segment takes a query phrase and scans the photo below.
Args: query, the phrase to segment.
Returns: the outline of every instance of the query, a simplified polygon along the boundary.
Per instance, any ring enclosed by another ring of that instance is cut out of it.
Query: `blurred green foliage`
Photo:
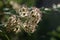
[[[35,5],[35,1],[37,0],[13,0],[21,4],[25,4],[30,7]]]
[[[13,0],[14,1],[20,4],[23,4],[29,6],[29,7],[34,6],[35,6],[35,4],[36,0]],[[7,4],[9,1],[12,1],[10,0],[7,0]]]
[[[42,21],[38,25],[37,31],[35,33],[31,34],[31,36],[24,32],[22,33],[22,35],[19,34],[20,36],[19,37],[22,40],[59,40],[60,39],[60,8],[57,8],[57,11],[52,8],[48,8],[48,10],[45,10],[45,8],[43,7],[39,9],[42,11]],[[3,32],[0,31],[0,39],[2,39],[2,40],[10,40],[10,38],[12,35],[11,34],[13,34],[13,33],[10,33],[10,34],[6,32],[4,32],[5,31],[4,27],[0,25],[0,30],[2,30]],[[31,6],[35,6],[35,2],[36,2],[36,0],[12,0],[18,2],[19,4],[26,4],[27,6],[31,7]],[[9,16],[9,12],[15,13],[15,11],[12,8],[5,17],[7,20]],[[0,1],[0,10],[4,5],[2,1]],[[7,0],[6,3],[9,3],[9,1],[11,1],[11,0]],[[23,20],[25,20],[24,18]],[[9,6],[9,4],[8,5]],[[0,15],[1,16],[1,15]],[[3,29],[3,30],[2,29]]]
[[[0,10],[4,5],[2,1],[0,1]]]

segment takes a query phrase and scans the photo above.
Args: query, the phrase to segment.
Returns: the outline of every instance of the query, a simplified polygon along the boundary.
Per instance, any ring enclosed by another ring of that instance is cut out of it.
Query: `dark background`
[[[53,4],[59,4],[60,2],[60,0],[36,0],[36,6],[39,7],[52,7]]]

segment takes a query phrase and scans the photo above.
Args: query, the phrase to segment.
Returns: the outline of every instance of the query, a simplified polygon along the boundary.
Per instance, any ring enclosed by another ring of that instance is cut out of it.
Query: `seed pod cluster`
[[[33,33],[36,31],[37,25],[41,20],[41,15],[42,17],[41,12],[39,9],[40,8],[32,7],[30,8],[24,5],[20,5],[20,6],[16,3],[12,1],[10,3],[12,6],[14,10],[15,8],[16,13],[18,13],[18,15],[14,15],[10,16],[10,17],[7,23],[7,28],[9,31],[12,30],[16,32],[18,32],[22,30],[20,28],[22,27],[23,28],[25,32],[30,33],[28,32]],[[16,4],[16,5],[15,6],[15,4]],[[16,8],[16,6],[17,6],[17,7]]]

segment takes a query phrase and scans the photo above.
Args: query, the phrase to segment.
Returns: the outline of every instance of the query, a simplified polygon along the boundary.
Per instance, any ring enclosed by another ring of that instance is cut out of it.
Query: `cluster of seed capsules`
[[[18,15],[19,16],[15,15],[11,15],[9,18],[7,24],[6,22],[6,27],[8,30],[7,29],[8,32],[13,31],[17,32],[15,33],[21,32],[21,28],[23,28],[25,32],[30,33],[28,32],[33,33],[36,31],[37,25],[41,20],[41,15],[42,17],[40,9],[36,8],[37,7],[32,7],[30,8],[24,5],[20,5],[13,1],[11,1],[10,4],[11,4],[13,9],[15,10]]]

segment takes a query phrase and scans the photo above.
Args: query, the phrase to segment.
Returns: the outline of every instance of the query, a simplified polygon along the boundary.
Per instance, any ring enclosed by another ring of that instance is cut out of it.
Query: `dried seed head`
[[[39,9],[34,7],[31,12],[31,15],[33,18],[34,16],[37,23],[41,20],[41,13]]]
[[[23,6],[22,6],[20,10],[19,9],[19,14],[21,17],[25,17],[28,16],[29,12],[28,8]]]
[[[16,33],[21,31],[20,28],[20,20],[15,16],[17,15],[11,15],[13,16],[9,17],[6,27],[6,28],[8,32],[15,31]]]
[[[16,18],[16,15],[11,16],[9,20],[8,21],[8,25],[7,23],[8,27],[9,29],[10,27],[9,31],[11,29],[15,29],[12,31],[15,31],[17,33],[22,30],[20,29],[21,27],[22,25],[22,27],[24,30],[24,31],[28,33],[28,32],[33,33],[36,31],[37,24],[38,24],[40,20],[41,22],[41,13],[40,9],[39,9],[35,7],[28,8],[27,6],[23,5],[23,6],[16,3],[12,1],[10,3],[12,6],[14,10],[15,8],[16,13],[20,14],[18,16],[20,17]],[[27,19],[25,20],[24,19],[25,17]],[[23,20],[24,20],[24,22],[22,21]],[[30,9],[31,9],[31,10],[30,11]],[[21,19],[22,18],[22,20]]]

